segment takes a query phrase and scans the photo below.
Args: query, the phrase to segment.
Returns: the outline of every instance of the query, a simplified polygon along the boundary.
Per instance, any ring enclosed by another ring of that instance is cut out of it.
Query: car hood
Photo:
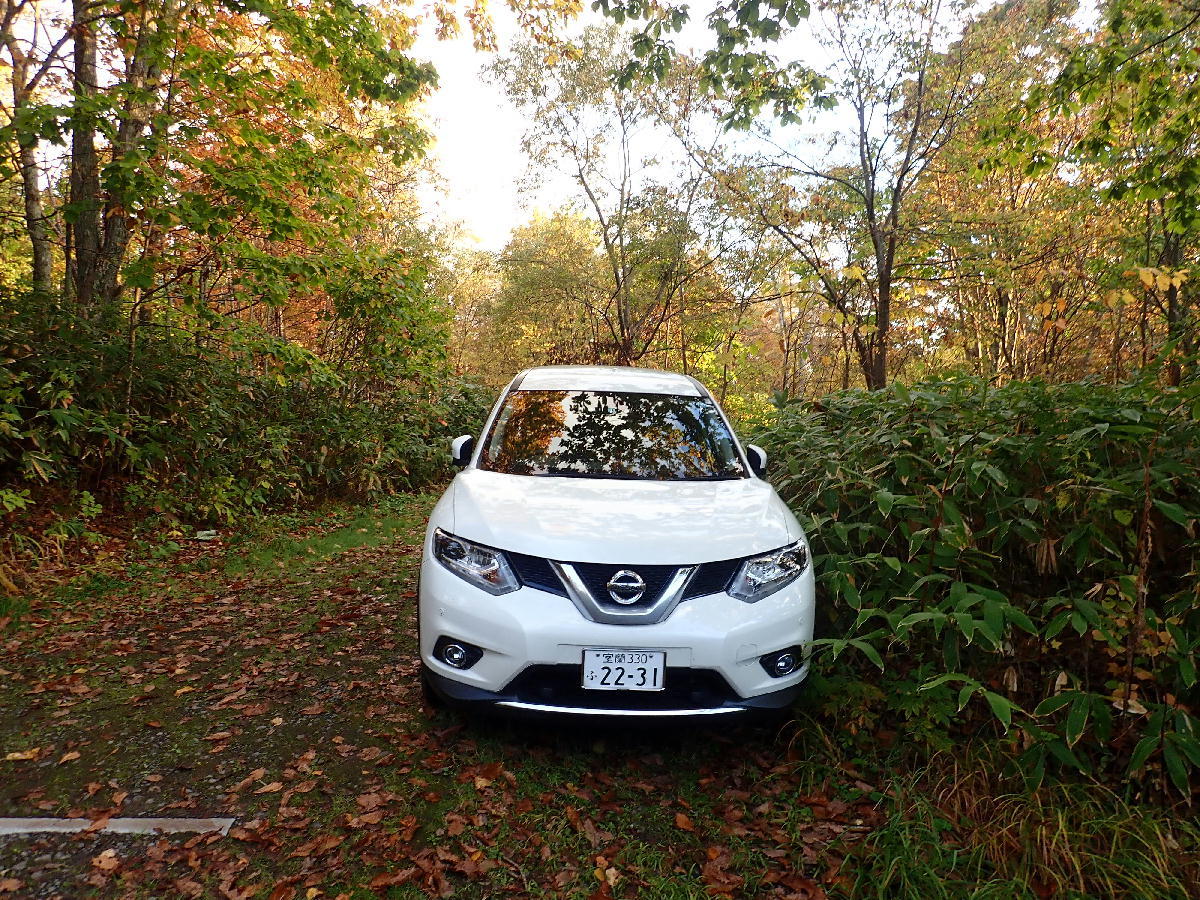
[[[452,522],[441,525],[462,537],[498,548],[563,561],[639,564],[668,563],[689,564],[747,556],[785,545],[803,535],[794,517],[767,482],[752,478],[723,481],[667,482],[507,475],[471,468],[459,474],[450,487]]]

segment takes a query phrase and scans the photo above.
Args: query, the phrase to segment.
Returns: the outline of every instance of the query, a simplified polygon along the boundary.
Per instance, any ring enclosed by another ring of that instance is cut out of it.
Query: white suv
[[[721,410],[704,386],[689,376],[637,368],[560,366],[529,369],[512,380],[492,411],[477,448],[471,435],[453,441],[454,463],[463,467],[432,512],[425,541],[419,592],[419,639],[425,688],[437,698],[458,705],[486,705],[512,710],[610,716],[707,716],[786,708],[808,672],[807,651],[814,625],[814,581],[806,538],[796,519],[761,476],[767,459],[758,447],[741,448]]]

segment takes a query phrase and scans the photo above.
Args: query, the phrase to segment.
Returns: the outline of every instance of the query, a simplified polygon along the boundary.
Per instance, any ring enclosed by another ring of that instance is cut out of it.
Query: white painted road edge
[[[147,818],[110,818],[97,832],[132,834],[153,834],[158,833],[217,832],[225,836],[237,819],[231,818]],[[50,818],[0,818],[0,835],[44,833],[72,833],[86,831],[92,827],[92,821],[86,818],[74,819]]]

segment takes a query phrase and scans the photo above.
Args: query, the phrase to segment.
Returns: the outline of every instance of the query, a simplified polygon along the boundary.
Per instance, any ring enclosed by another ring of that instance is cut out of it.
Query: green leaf
[[[849,643],[858,649],[873,663],[882,671],[885,668],[883,660],[877,649],[865,641],[857,639],[853,639]]]
[[[1034,711],[1035,716],[1041,716],[1048,715],[1070,704],[1076,695],[1071,692],[1066,692],[1049,697],[1040,702]]]
[[[1005,697],[994,692],[985,690],[984,695],[994,715],[1004,726],[1006,732],[1011,724],[1013,711],[1017,706]]]
[[[973,681],[969,681],[959,690],[958,701],[958,711],[962,711],[965,708],[971,697],[981,689],[981,685]]]
[[[1131,774],[1141,769],[1159,745],[1159,737],[1157,733],[1147,734],[1147,735],[1140,739],[1131,755],[1127,770]]]
[[[1163,761],[1171,781],[1183,797],[1191,798],[1191,791],[1188,775],[1189,765],[1177,751],[1173,743],[1169,740],[1163,745]]]
[[[1154,505],[1168,518],[1174,522],[1186,528],[1193,517],[1190,516],[1185,509],[1177,504],[1159,500],[1154,500]]]
[[[983,605],[983,618],[993,639],[993,644],[997,643],[1000,635],[1004,632],[1005,624],[1004,611],[1000,603],[992,599],[986,599]]]
[[[1087,724],[1090,707],[1090,702],[1088,698],[1083,696],[1077,696],[1072,704],[1067,717],[1065,735],[1068,746],[1074,746],[1083,734]]]
[[[895,495],[885,489],[881,489],[874,494],[875,501],[882,515],[886,517],[890,514],[896,499]]]

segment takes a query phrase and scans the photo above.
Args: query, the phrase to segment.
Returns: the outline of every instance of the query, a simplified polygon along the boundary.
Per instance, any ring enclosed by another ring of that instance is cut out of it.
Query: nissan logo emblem
[[[615,573],[607,583],[606,587],[611,598],[618,603],[628,605],[635,603],[643,596],[645,589],[645,582],[639,574],[630,570],[623,569]]]

